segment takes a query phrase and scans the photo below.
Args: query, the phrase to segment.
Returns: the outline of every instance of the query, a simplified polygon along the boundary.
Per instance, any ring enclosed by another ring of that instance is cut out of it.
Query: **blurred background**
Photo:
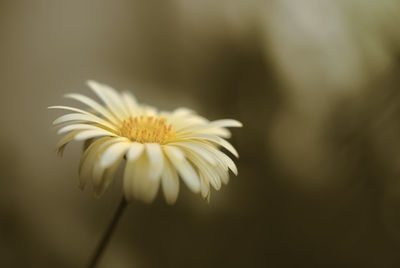
[[[245,128],[233,130],[232,142],[240,152],[239,175],[219,192],[213,191],[209,205],[182,186],[176,206],[167,206],[160,195],[152,206],[134,202],[129,206],[99,266],[108,267],[400,267],[400,2],[396,0],[327,0],[213,1],[209,0],[137,1],[120,0],[56,1],[44,0],[8,1],[0,0],[0,164],[2,175],[0,182],[0,267],[84,267],[112,216],[121,196],[121,181],[118,177],[101,199],[95,199],[90,188],[82,192],[77,187],[77,168],[82,148],[82,144],[71,144],[60,159],[53,150],[59,138],[50,123],[62,113],[46,110],[49,105],[73,104],[71,100],[62,99],[63,94],[73,92],[94,96],[84,83],[88,78],[109,84],[119,90],[130,90],[142,102],[167,110],[182,106],[193,108],[209,119],[234,118],[244,122]]]

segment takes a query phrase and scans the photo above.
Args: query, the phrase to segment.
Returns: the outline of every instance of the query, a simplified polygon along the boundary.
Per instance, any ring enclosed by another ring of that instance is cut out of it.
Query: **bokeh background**
[[[92,95],[84,82],[93,78],[121,90],[129,89],[142,101],[166,110],[186,105],[210,119],[237,118],[246,126],[234,131],[232,142],[240,152],[239,175],[219,192],[213,191],[209,205],[182,186],[177,205],[168,207],[159,195],[154,204],[131,203],[98,267],[400,267],[400,2],[395,0],[295,0],[246,1],[236,0],[214,1],[179,0],[165,1],[112,0],[62,1],[42,0],[8,1],[0,0],[0,168],[0,267],[84,267],[118,204],[121,194],[121,184],[118,178],[101,199],[94,199],[90,187],[81,193],[77,186],[77,168],[82,144],[71,144],[62,158],[57,157],[53,147],[59,138],[51,123],[61,112],[46,110],[47,106],[74,103],[61,98],[63,94],[73,92]]]

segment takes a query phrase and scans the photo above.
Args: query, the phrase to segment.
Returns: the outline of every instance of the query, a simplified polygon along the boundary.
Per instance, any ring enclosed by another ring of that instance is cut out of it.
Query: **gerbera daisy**
[[[209,200],[210,194],[210,185],[217,190],[221,189],[221,184],[227,184],[229,179],[229,169],[237,176],[237,168],[231,158],[219,149],[223,148],[238,158],[238,153],[232,145],[223,138],[229,138],[231,134],[226,127],[242,127],[241,123],[235,120],[229,119],[210,121],[185,108],[179,108],[171,112],[159,111],[153,107],[138,103],[133,95],[128,92],[119,93],[109,86],[93,81],[88,81],[88,85],[104,104],[98,102],[86,96],[79,94],[68,94],[64,97],[73,99],[87,105],[90,110],[86,110],[65,106],[51,106],[50,109],[61,109],[74,112],[61,116],[52,123],[61,127],[57,132],[65,135],[56,146],[59,153],[62,153],[66,145],[73,140],[80,141],[85,141],[85,149],[81,158],[79,168],[79,184],[82,189],[91,178],[96,196],[101,196],[112,180],[114,175],[122,160],[126,158],[123,180],[123,189],[126,200],[136,198],[149,203],[153,201],[161,184],[164,195],[167,203],[172,204],[176,201],[179,190],[179,175],[193,193],[200,193],[203,198]]]

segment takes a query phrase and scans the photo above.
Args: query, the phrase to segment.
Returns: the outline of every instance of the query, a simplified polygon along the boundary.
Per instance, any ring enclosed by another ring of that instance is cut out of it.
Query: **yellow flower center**
[[[155,143],[164,144],[173,138],[175,134],[171,124],[167,124],[163,118],[159,118],[151,116],[144,116],[132,117],[132,116],[128,119],[123,121],[121,129],[121,135],[130,139],[130,140],[142,143]]]

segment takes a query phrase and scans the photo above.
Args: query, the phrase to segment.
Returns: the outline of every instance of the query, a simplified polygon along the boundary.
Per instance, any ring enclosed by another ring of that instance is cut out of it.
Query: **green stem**
[[[116,211],[104,234],[103,235],[102,239],[98,245],[96,250],[89,263],[88,268],[95,268],[106,247],[107,246],[114,231],[124,211],[127,206],[127,202],[123,196]]]

